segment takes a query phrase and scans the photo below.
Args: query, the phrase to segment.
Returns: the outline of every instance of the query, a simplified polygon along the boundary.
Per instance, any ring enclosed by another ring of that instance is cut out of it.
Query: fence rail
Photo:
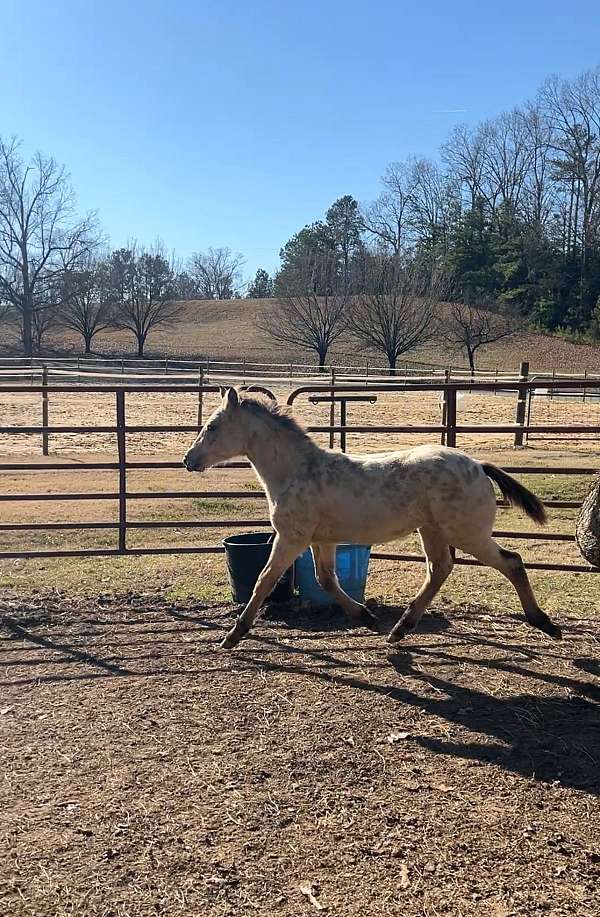
[[[91,501],[115,501],[118,505],[118,522],[0,523],[1,532],[109,530],[118,534],[115,548],[104,548],[1,551],[0,559],[123,556],[221,553],[222,545],[143,547],[131,547],[127,542],[128,531],[150,529],[194,529],[254,527],[269,527],[269,520],[223,519],[179,521],[128,520],[127,509],[130,501],[199,498],[257,499],[265,496],[252,491],[192,490],[170,491],[131,491],[128,486],[128,471],[180,468],[178,462],[153,460],[128,460],[127,455],[127,433],[132,432],[197,432],[195,425],[129,425],[126,418],[127,394],[152,391],[170,394],[199,392],[195,385],[84,386],[71,384],[33,386],[34,391],[113,394],[115,399],[115,423],[110,425],[53,426],[7,425],[0,427],[0,432],[14,434],[47,434],[62,432],[109,433],[116,436],[118,461],[81,463],[71,462],[16,463],[8,461],[0,463],[0,473],[20,471],[35,472],[67,470],[82,473],[97,470],[118,472],[118,486],[111,492],[1,493],[0,502]],[[456,411],[457,393],[464,391],[492,392],[497,389],[530,393],[540,386],[574,389],[581,383],[578,379],[539,380],[476,382],[463,381],[356,384],[317,384],[300,386],[290,393],[287,404],[293,405],[302,396],[314,401],[329,395],[333,404],[368,394],[370,402],[376,392],[414,393],[419,392],[440,393],[445,407],[443,424],[417,425],[361,425],[335,424],[308,426],[309,432],[340,434],[344,443],[347,433],[440,433],[449,446],[456,446],[459,435],[498,432],[518,434],[547,431],[554,432],[588,429],[600,435],[600,426],[512,424],[504,425],[458,424]],[[597,468],[509,465],[504,470],[514,474],[594,475]],[[554,542],[573,542],[573,532],[549,533],[499,530],[495,534],[505,538]],[[594,573],[600,570],[585,564],[569,564],[546,562],[530,562],[525,565],[531,569]],[[374,559],[423,562],[421,554],[373,552]],[[31,385],[0,385],[0,393],[17,395],[32,391]],[[551,500],[545,504],[552,508],[578,508],[578,501]],[[226,462],[220,468],[250,468],[248,461]],[[477,566],[477,561],[460,556],[456,563]],[[587,380],[590,386],[600,388],[600,378]],[[203,386],[204,391],[218,391],[218,385]],[[268,388],[261,386],[263,393],[271,394]]]
[[[519,375],[518,370],[495,369],[471,371],[468,367],[457,365],[446,365],[414,360],[401,360],[393,372],[385,365],[368,361],[361,363],[330,363],[323,366],[295,361],[264,363],[250,360],[226,361],[204,358],[200,360],[177,360],[166,357],[162,360],[114,358],[42,358],[0,357],[0,381],[27,378],[33,383],[46,371],[50,380],[57,376],[89,383],[96,379],[140,379],[196,381],[200,378],[208,383],[212,380],[237,382],[270,380],[283,383],[316,379],[333,375],[339,381],[363,381],[397,379],[408,377],[443,379],[447,373],[456,378],[489,380],[514,379]],[[538,378],[558,379],[562,377],[554,373],[537,373]]]

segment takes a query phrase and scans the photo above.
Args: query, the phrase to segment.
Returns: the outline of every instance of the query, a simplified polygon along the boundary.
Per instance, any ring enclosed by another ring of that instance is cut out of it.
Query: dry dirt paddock
[[[492,571],[458,568],[418,632],[389,654],[382,635],[347,627],[341,614],[272,606],[249,639],[229,655],[217,645],[234,614],[221,555],[3,561],[0,570],[0,914],[33,917],[245,917],[249,915],[355,915],[529,917],[600,914],[600,705],[599,576],[538,572],[531,575],[542,604],[563,625],[564,641],[555,644],[525,626],[509,588]],[[265,505],[247,470],[216,471],[198,478],[171,469],[129,473],[129,490],[198,490],[197,498],[128,501],[130,519],[182,522],[179,529],[129,533],[130,545],[216,543],[228,530],[226,519],[264,520]],[[597,443],[540,441],[515,453],[508,437],[458,438],[469,451],[503,463],[595,466]],[[373,561],[367,587],[385,629],[396,619],[422,576],[421,566]],[[114,491],[115,472],[42,472],[1,474],[4,492]],[[2,522],[116,520],[114,500],[79,503],[0,503]],[[0,533],[1,549],[114,546],[114,531]],[[195,422],[197,401],[131,395],[129,423]],[[439,405],[421,399],[377,403],[378,417],[357,404],[349,418],[367,422],[437,422]],[[50,461],[104,461],[116,455],[114,436],[52,437]],[[113,423],[112,399],[81,401],[79,395],[50,401],[51,423]],[[190,436],[131,434],[129,456],[178,460]],[[590,476],[523,475],[546,498],[581,499]],[[491,396],[486,404],[465,400],[459,410],[482,423],[512,421],[514,400]],[[574,545],[533,540],[517,544],[527,558],[578,560]],[[1,414],[23,424],[39,419],[39,401],[31,395],[0,401]],[[39,439],[3,438],[4,461],[39,461]],[[427,440],[424,435],[349,437],[349,448],[364,451]],[[574,510],[552,510],[550,531],[573,531]],[[299,413],[313,423],[327,423],[327,409],[305,406]],[[501,512],[499,526],[531,528],[512,512]],[[187,531],[182,523],[198,517],[214,523],[213,529]],[[201,494],[239,489],[249,492],[246,501]]]
[[[134,917],[141,915],[341,915],[439,915],[595,915],[599,913],[600,674],[596,619],[566,614],[563,644],[548,643],[510,613],[499,620],[478,604],[443,604],[398,651],[388,655],[378,634],[348,628],[338,614],[275,608],[234,654],[219,651],[217,644],[231,618],[231,608],[165,600],[157,591],[138,595],[4,599],[0,673],[1,785],[0,912],[7,915]],[[378,608],[383,619],[396,616],[397,608]]]

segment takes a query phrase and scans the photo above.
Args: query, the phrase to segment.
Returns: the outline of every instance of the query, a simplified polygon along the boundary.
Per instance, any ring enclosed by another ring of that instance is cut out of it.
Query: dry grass
[[[220,301],[194,301],[184,305],[184,320],[172,329],[158,328],[149,335],[148,355],[162,358],[167,354],[173,358],[194,358],[208,356],[216,360],[240,360],[244,357],[264,363],[294,361],[315,364],[314,356],[302,351],[282,347],[273,343],[259,330],[258,323],[269,319],[277,305],[274,300],[242,300]],[[482,348],[478,357],[479,368],[517,370],[521,360],[530,360],[532,370],[541,371],[588,371],[595,375],[598,368],[598,347],[571,343],[554,336],[537,333],[521,333],[507,340]],[[407,355],[407,359],[462,366],[466,365],[465,357],[444,347],[441,343],[434,342]],[[132,336],[121,332],[107,332],[97,336],[93,344],[97,352],[107,354],[132,354],[135,350]],[[331,354],[336,362],[354,365],[367,359],[376,363],[384,362],[378,355],[358,354],[354,343],[341,341]],[[81,341],[68,333],[61,333],[48,341],[50,347],[59,351],[77,353],[81,352]]]

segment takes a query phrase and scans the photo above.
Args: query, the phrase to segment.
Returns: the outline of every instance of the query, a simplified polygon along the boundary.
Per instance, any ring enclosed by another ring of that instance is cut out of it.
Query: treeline
[[[279,296],[308,282],[318,289],[347,289],[363,294],[372,274],[370,262],[384,256],[404,262],[417,262],[446,275],[449,297],[467,304],[511,310],[542,329],[564,329],[600,336],[600,67],[571,81],[553,77],[546,81],[533,101],[474,127],[457,126],[442,148],[439,160],[415,157],[389,165],[381,181],[381,193],[375,202],[361,207],[351,195],[340,198],[329,208],[324,219],[300,229],[281,249],[281,266],[272,283]],[[255,279],[267,289],[263,271]]]
[[[95,335],[110,328],[130,331],[136,342],[138,355],[143,356],[148,335],[153,328],[173,324],[182,317],[181,299],[223,299],[241,295],[243,258],[222,247],[193,254],[184,268],[159,242],[148,248],[131,241],[126,247],[109,252],[97,218],[93,213],[82,218],[76,213],[73,189],[66,171],[53,160],[38,154],[30,161],[24,160],[17,140],[0,141],[0,324],[6,336],[19,338],[24,355],[39,354],[49,332],[67,328],[81,337],[86,353],[90,352]]]

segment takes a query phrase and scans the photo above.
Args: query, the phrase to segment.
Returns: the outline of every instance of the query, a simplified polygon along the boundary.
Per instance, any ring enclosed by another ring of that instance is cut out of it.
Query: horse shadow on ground
[[[452,655],[431,646],[410,646],[410,651],[389,653],[387,661],[400,678],[372,681],[335,671],[284,663],[244,653],[245,661],[272,671],[304,674],[309,677],[375,694],[444,721],[456,738],[440,738],[426,734],[428,723],[424,721],[424,734],[412,733],[410,740],[433,753],[495,766],[529,779],[579,790],[600,797],[600,684],[566,676],[527,668],[511,662]],[[501,696],[457,683],[426,670],[426,665],[435,666],[436,662],[462,669],[471,664],[494,673],[509,673],[568,690],[567,696],[523,692]],[[600,664],[594,659],[580,658],[574,661],[578,668],[600,674]]]
[[[436,693],[432,695],[396,687],[395,699],[409,703],[431,715],[440,717],[453,726],[480,735],[481,739],[440,739],[428,736],[416,737],[415,741],[432,752],[493,764],[535,780],[567,786],[600,795],[600,686],[576,679],[528,670],[505,662],[453,658],[452,662],[458,666],[468,663],[539,679],[569,688],[568,697],[526,693],[498,696],[436,676],[415,665],[412,655],[393,654],[389,661],[400,676],[409,676]],[[415,655],[423,657],[423,650],[417,650]],[[428,648],[426,656],[436,656]]]
[[[353,623],[339,605],[331,605],[319,607],[310,604],[270,603],[265,609],[262,615],[266,620],[283,625],[291,630],[312,633],[323,633],[353,630],[364,630],[364,623]],[[388,633],[406,610],[406,605],[385,605],[370,601],[366,604],[376,619],[375,632],[384,635]],[[451,621],[436,609],[427,611],[418,626],[419,633],[433,634],[442,632],[451,626]]]

